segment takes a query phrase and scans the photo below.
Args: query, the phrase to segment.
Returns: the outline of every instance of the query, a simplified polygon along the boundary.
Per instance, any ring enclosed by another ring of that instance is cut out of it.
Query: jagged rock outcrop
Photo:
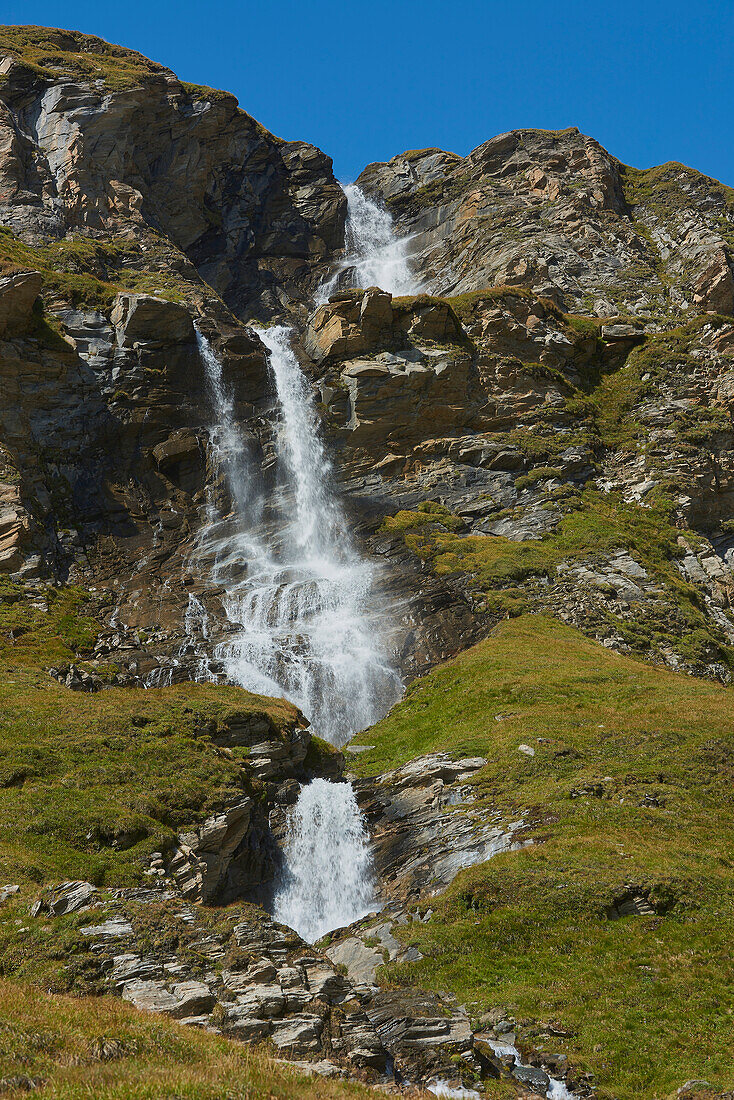
[[[187,904],[175,891],[159,889],[115,891],[102,896],[88,884],[70,883],[56,891],[60,897],[71,899],[67,908],[51,908],[51,914],[84,910],[89,918],[80,929],[89,960],[88,974],[98,978],[102,990],[115,992],[139,1008],[172,1016],[186,1024],[215,1030],[241,1042],[270,1041],[279,1054],[290,1058],[328,1056],[348,1066],[381,1071],[385,1069],[385,1050],[364,1008],[370,991],[355,988],[324,955],[254,906],[228,913],[223,921]],[[147,936],[151,921],[168,934],[171,945],[177,941],[184,950],[151,951]],[[73,900],[86,888],[83,907]],[[49,910],[37,908],[37,917]]]
[[[475,796],[467,781],[487,763],[483,758],[451,759],[443,753],[417,758],[401,768],[374,778],[355,782],[355,791],[361,808],[370,827],[375,863],[383,896],[390,901],[399,900],[405,905],[420,898],[424,900],[446,888],[461,869],[486,860],[499,852],[518,848],[529,842],[527,826],[520,820],[504,825],[501,815],[473,814],[470,806]]]
[[[571,128],[563,131],[519,130],[496,136],[464,157],[434,149],[412,151],[366,167],[357,182],[365,192],[386,202],[402,231],[411,234],[411,254],[415,269],[432,293],[459,294],[501,284],[526,287],[572,312],[609,316],[624,313],[647,315],[705,309],[731,313],[731,260],[734,243],[734,210],[728,188],[677,163],[641,171],[624,166],[593,139]]]
[[[386,1080],[384,1071],[415,1082],[456,1073],[453,1061],[460,1054],[465,1071],[478,1071],[484,1059],[474,1049],[473,1033],[466,1013],[453,998],[418,992],[382,992],[370,981],[353,981],[320,949],[309,944],[254,906],[231,908],[221,914],[192,906],[172,887],[99,892],[87,882],[64,883],[32,908],[37,920],[72,912],[81,914],[79,953],[84,960],[84,980],[98,992],[113,992],[142,1009],[171,1016],[188,1025],[210,1029],[240,1042],[269,1042],[280,1057],[330,1060],[336,1072],[359,1072],[368,1081]],[[150,930],[154,927],[166,947],[151,951]]]
[[[360,335],[361,292],[342,293],[317,311],[306,335],[330,435],[349,480],[344,484],[372,551],[385,563],[384,582],[404,617],[394,639],[405,673],[413,676],[478,639],[499,616],[533,608],[549,611],[621,651],[638,650],[670,665],[727,680],[734,624],[730,611],[730,536],[728,529],[732,443],[730,418],[731,324],[721,317],[704,315],[669,333],[652,323],[596,322],[564,314],[552,301],[519,288],[493,288],[447,299],[422,296],[385,302],[383,326]],[[416,335],[417,317],[442,306],[460,326],[442,340]],[[612,521],[616,502],[645,523],[649,533],[636,540]],[[670,520],[643,519],[661,492],[668,502]],[[584,524],[598,525],[600,517],[609,545],[585,537]],[[681,574],[700,592],[689,604],[675,578]],[[652,558],[661,551],[675,572],[664,576]]]
[[[125,50],[128,79],[120,89],[115,49],[100,39],[74,32],[36,28],[43,64],[27,65],[18,33],[0,35],[1,84],[0,147],[2,151],[0,220],[24,240],[35,245],[76,231],[94,236],[162,233],[187,256],[203,277],[239,315],[269,317],[303,298],[323,262],[343,244],[345,199],[332,174],[331,160],[311,144],[281,141],[239,108],[234,95],[182,84],[170,70]]]
[[[153,674],[164,658],[175,679],[191,677],[180,657],[183,626],[180,608],[186,606],[194,581],[186,576],[185,562],[197,531],[212,475],[209,465],[210,394],[193,324],[195,317],[220,351],[224,381],[245,418],[272,401],[263,345],[222,308],[204,312],[149,294],[118,293],[112,300],[109,313],[87,308],[57,307],[53,329],[13,337],[0,344],[0,378],[5,396],[0,413],[3,462],[0,493],[0,560],[4,571],[100,584],[115,594],[116,624],[99,641],[99,657],[124,648],[123,669],[131,683]],[[150,644],[146,649],[135,634],[145,626]],[[222,485],[216,491],[223,500],[227,491]]]
[[[307,327],[302,345],[318,365],[326,369],[319,382],[321,397],[334,428],[341,433],[349,448],[364,452],[379,470],[390,464],[390,454],[427,435],[466,426],[480,420],[482,395],[460,323],[447,303],[420,301],[395,308],[389,294],[372,290],[342,295],[317,310]]]

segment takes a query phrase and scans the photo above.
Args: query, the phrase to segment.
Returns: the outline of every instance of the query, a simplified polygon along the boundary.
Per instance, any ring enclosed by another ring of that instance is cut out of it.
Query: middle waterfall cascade
[[[258,332],[267,349],[281,413],[275,438],[280,478],[266,515],[257,464],[235,421],[233,402],[222,381],[222,367],[204,335],[199,336],[202,358],[208,374],[218,422],[213,438],[214,459],[226,475],[235,513],[224,520],[213,515],[197,552],[210,560],[210,580],[224,589],[223,604],[233,631],[213,652],[231,681],[259,694],[284,695],[305,713],[320,736],[337,746],[382,716],[402,692],[401,682],[380,642],[379,611],[373,604],[373,567],[353,549],[345,518],[330,484],[328,461],[317,430],[318,422],[312,391],[290,346],[289,330],[281,326]]]
[[[306,714],[318,734],[337,746],[380,718],[401,695],[402,683],[383,648],[380,614],[374,595],[373,568],[353,547],[344,513],[331,486],[330,467],[320,436],[313,392],[293,352],[288,328],[275,327],[257,332],[268,351],[280,414],[276,429],[277,483],[266,502],[254,449],[236,423],[234,401],[223,380],[222,365],[206,337],[197,332],[202,361],[208,376],[217,422],[211,434],[212,459],[227,479],[233,512],[221,517],[213,503],[195,555],[207,565],[210,581],[223,589],[222,601],[232,632],[213,651],[229,680],[253,692],[286,697]],[[350,784],[315,780],[303,789],[293,810],[285,852],[285,864],[275,903],[277,916],[309,940],[358,918],[374,906],[368,837]],[[208,622],[203,604],[191,598],[186,621],[192,640],[208,636]]]
[[[316,779],[303,789],[290,819],[287,847],[287,863],[281,887],[275,899],[274,914],[276,919],[296,929],[304,939],[313,942],[332,929],[349,925],[375,908],[374,889],[367,833],[350,783],[332,784],[322,779]]]
[[[395,296],[418,294],[421,288],[412,273],[409,258],[409,238],[396,236],[391,216],[388,211],[366,196],[355,183],[343,187],[347,199],[346,252],[335,273],[323,283],[317,294],[317,304],[323,304],[340,289],[377,287]]]

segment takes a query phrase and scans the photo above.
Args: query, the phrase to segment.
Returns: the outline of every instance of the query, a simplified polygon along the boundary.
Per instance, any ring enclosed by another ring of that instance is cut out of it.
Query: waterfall
[[[374,909],[373,884],[367,834],[350,783],[333,784],[321,779],[317,779],[303,789],[290,818],[287,845],[287,864],[280,890],[275,898],[274,915],[276,919],[292,927],[307,941],[313,942],[330,930],[350,924]]]
[[[276,485],[265,495],[255,452],[236,422],[234,400],[223,380],[221,363],[203,334],[196,333],[218,423],[209,434],[213,461],[226,479],[232,504],[232,514],[222,517],[213,501],[194,556],[207,566],[210,581],[223,589],[222,601],[232,631],[213,651],[230,681],[256,693],[287,697],[306,714],[318,734],[337,746],[380,718],[399,697],[403,686],[383,647],[380,611],[375,599],[373,567],[358,553],[351,540],[347,521],[332,484],[331,469],[319,432],[313,392],[291,348],[289,329],[275,327],[258,332],[267,350],[279,408],[275,437],[277,462]],[[284,856],[284,867],[275,902],[275,914],[310,940],[370,910],[373,890],[367,834],[350,784],[318,780],[303,788],[292,812]],[[186,629],[193,642],[208,635],[209,625],[202,603],[190,601]]]
[[[396,296],[418,294],[421,286],[412,274],[408,254],[409,238],[396,236],[391,216],[387,210],[365,195],[355,183],[344,187],[347,203],[346,244],[345,255],[335,273],[323,283],[317,294],[317,304],[324,304],[338,289],[378,287]]]

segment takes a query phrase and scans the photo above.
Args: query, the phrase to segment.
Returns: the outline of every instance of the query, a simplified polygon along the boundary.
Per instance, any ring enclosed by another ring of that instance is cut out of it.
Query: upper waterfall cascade
[[[410,238],[396,235],[390,213],[362,192],[355,183],[344,187],[347,203],[346,244],[345,254],[334,274],[323,283],[317,295],[317,305],[328,301],[329,297],[340,289],[377,287],[396,296],[417,294],[421,288],[411,270],[409,255]]]
[[[275,439],[278,469],[277,483],[267,502],[253,451],[236,423],[233,401],[223,381],[221,364],[205,336],[198,334],[201,355],[209,380],[218,425],[211,431],[214,459],[227,478],[233,506],[232,515],[222,518],[213,509],[198,552],[207,559],[211,580],[224,589],[223,604],[233,630],[214,650],[230,680],[254,692],[285,697],[302,709],[319,735],[338,745],[382,716],[400,694],[401,682],[382,646],[374,598],[373,567],[358,554],[351,541],[346,520],[330,482],[330,467],[319,432],[312,390],[293,353],[288,328],[276,327],[258,332],[268,351],[280,412]]]

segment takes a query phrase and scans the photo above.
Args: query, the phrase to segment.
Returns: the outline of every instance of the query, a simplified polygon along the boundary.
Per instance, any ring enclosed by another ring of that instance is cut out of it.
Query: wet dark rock
[[[487,762],[480,757],[455,761],[442,753],[418,758],[403,767],[373,779],[357,780],[354,784],[356,796],[370,828],[375,862],[384,898],[404,900],[419,897],[426,898],[446,888],[460,869],[485,860],[497,853],[519,847],[525,843],[522,820],[506,825],[499,815],[486,814],[475,815],[471,813],[472,789],[465,783]],[[461,814],[454,810],[458,805],[466,807]]]

